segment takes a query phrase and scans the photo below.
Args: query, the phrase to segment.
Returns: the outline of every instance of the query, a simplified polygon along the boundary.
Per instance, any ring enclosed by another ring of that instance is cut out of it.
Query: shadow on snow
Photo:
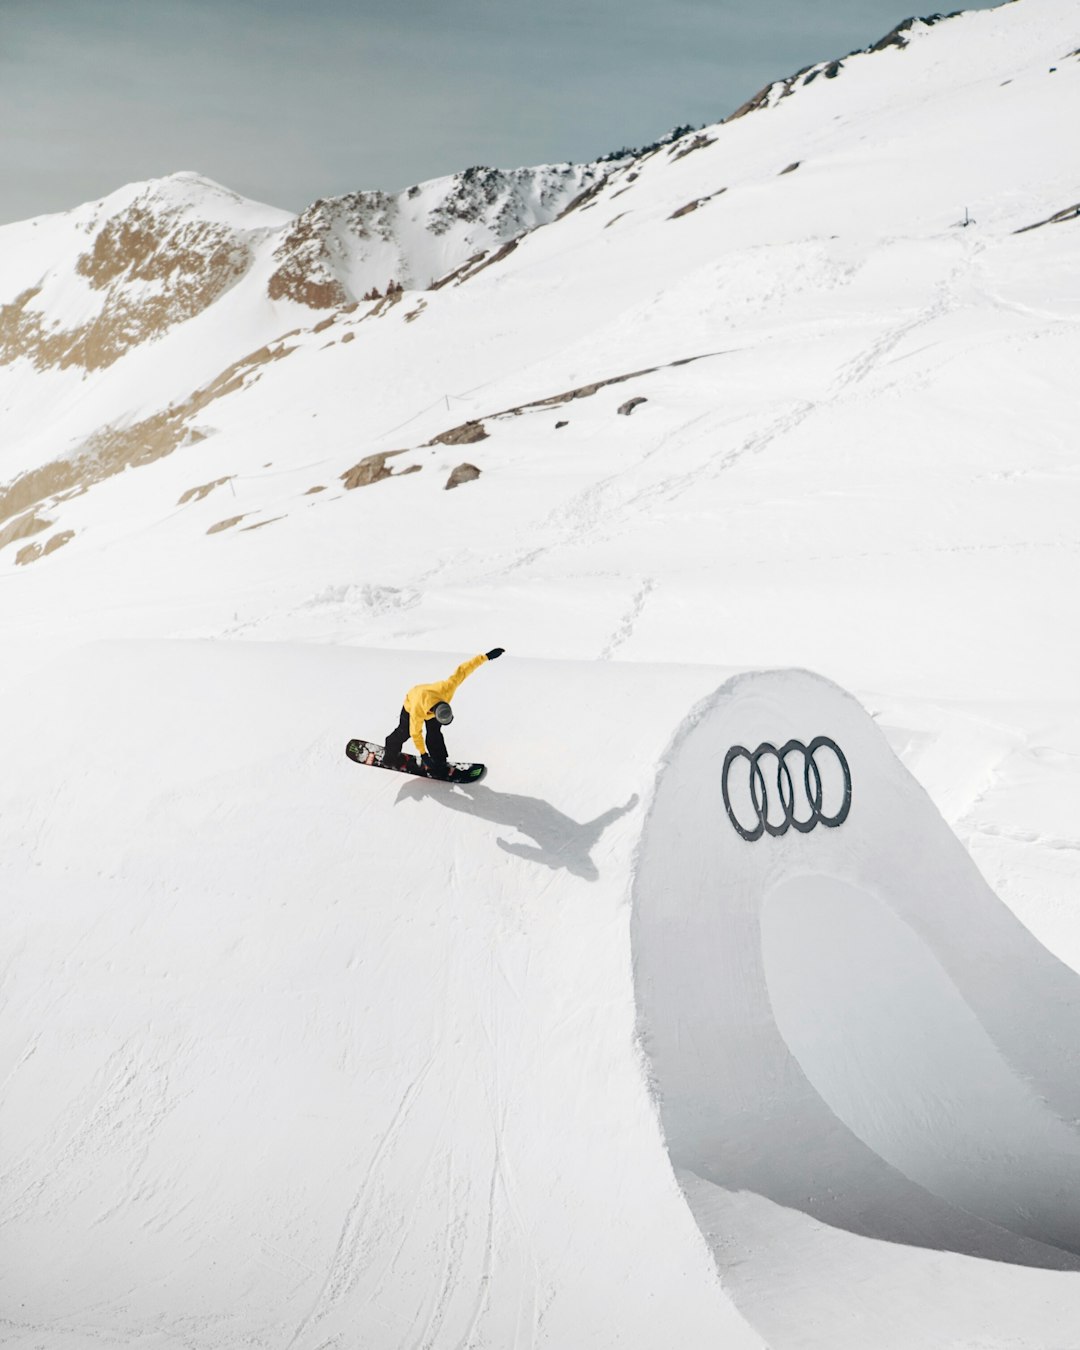
[[[573,875],[591,881],[598,880],[599,871],[589,854],[608,826],[635,807],[639,799],[635,793],[624,805],[612,808],[586,823],[577,822],[544,800],[522,795],[497,792],[480,784],[457,784],[451,791],[444,785],[421,779],[406,784],[400,789],[396,801],[430,799],[444,807],[512,829],[535,842],[531,844],[499,838],[496,843],[503,851],[554,869],[565,869]]]

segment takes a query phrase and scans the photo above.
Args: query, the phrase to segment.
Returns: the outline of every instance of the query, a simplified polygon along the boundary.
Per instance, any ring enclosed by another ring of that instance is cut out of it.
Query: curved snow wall
[[[632,940],[640,1038],[650,1065],[670,1158],[692,1210],[708,1239],[718,1191],[748,1191],[837,1227],[874,1238],[1046,1268],[1080,1269],[1080,978],[1045,950],[988,888],[967,854],[861,706],[830,683],[804,672],[738,676],[705,701],[677,736],[666,757],[642,834],[633,892]],[[848,767],[851,800],[847,802],[842,759],[826,744],[809,757],[801,748],[829,736]]]

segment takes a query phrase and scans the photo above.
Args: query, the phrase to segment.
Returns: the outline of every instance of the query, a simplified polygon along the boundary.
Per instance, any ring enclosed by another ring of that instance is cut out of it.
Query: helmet
[[[453,713],[449,703],[444,701],[435,704],[432,713],[436,721],[442,725],[449,725],[453,720]]]

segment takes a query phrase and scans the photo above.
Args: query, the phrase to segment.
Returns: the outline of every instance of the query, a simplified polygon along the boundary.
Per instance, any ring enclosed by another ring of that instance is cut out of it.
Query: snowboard
[[[345,749],[346,756],[358,763],[439,781],[454,783],[471,783],[479,781],[486,775],[486,766],[478,763],[449,763],[444,773],[429,772],[414,755],[403,754],[398,765],[390,765],[383,763],[384,746],[357,739],[350,739]]]

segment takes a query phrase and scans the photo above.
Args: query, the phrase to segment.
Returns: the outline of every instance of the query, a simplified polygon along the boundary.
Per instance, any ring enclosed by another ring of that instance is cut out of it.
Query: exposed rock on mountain
[[[453,469],[445,485],[445,490],[451,490],[464,483],[477,480],[481,475],[481,471],[477,466],[464,461]]]
[[[407,452],[404,450],[392,450],[374,454],[366,457],[340,476],[346,490],[350,490],[371,485],[393,476],[401,476],[419,471],[421,466],[414,464],[396,472],[387,464],[387,460]]]
[[[335,308],[391,286],[425,290],[439,278],[469,262],[480,262],[490,249],[511,244],[519,236],[554,219],[582,191],[604,182],[620,161],[582,165],[566,164],[508,171],[476,166],[453,176],[430,181],[394,195],[379,191],[362,191],[331,199],[320,199],[295,219],[273,252],[275,267],[267,286],[270,299],[290,299],[314,309]]]
[[[0,365],[25,355],[39,368],[76,366],[88,371],[105,369],[128,351],[204,311],[245,275],[252,264],[257,233],[237,228],[227,220],[215,219],[216,196],[238,204],[243,200],[196,175],[180,174],[147,185],[114,212],[104,203],[103,218],[93,217],[84,223],[73,213],[71,237],[83,236],[80,250],[67,267],[60,265],[0,307]]]
[[[902,49],[909,44],[910,39],[908,35],[920,27],[928,28],[946,19],[958,17],[961,11],[954,11],[948,14],[936,13],[921,17],[909,17],[898,24],[879,40],[865,50],[872,52],[877,52],[892,46]]]
[[[298,216],[253,202],[191,172],[130,186],[70,212],[0,229],[0,401],[6,432],[0,464],[0,548],[69,524],[89,489],[182,452],[202,461],[169,490],[171,503],[193,483],[231,481],[238,496],[253,487],[237,467],[251,423],[260,439],[294,422],[289,453],[332,447],[319,477],[351,486],[403,475],[384,447],[469,444],[486,436],[492,420],[590,397],[610,385],[678,367],[684,330],[694,330],[693,359],[729,351],[729,335],[751,311],[767,312],[784,296],[848,285],[880,237],[933,237],[977,204],[980,229],[1012,231],[1052,222],[1038,239],[1072,230],[1076,191],[1052,150],[1053,130],[1067,122],[1068,74],[1045,76],[1075,43],[1069,13],[1039,33],[1058,0],[1023,0],[1022,4],[949,22],[910,19],[864,54],[820,64],[768,87],[751,105],[776,108],[775,118],[703,128],[679,127],[643,149],[618,151],[592,164],[502,170],[476,167],[393,194],[369,190],[317,201]],[[864,147],[866,127],[890,126],[888,166]],[[926,121],[927,88],[956,103],[948,118]],[[210,405],[225,431],[199,449]],[[78,527],[59,568],[85,549],[88,532]],[[1022,74],[1052,86],[1018,92]],[[964,167],[964,200],[956,201],[957,164]],[[972,157],[971,146],[994,146],[994,157]],[[956,69],[973,71],[970,84],[957,83]],[[298,352],[282,375],[279,358]]]

